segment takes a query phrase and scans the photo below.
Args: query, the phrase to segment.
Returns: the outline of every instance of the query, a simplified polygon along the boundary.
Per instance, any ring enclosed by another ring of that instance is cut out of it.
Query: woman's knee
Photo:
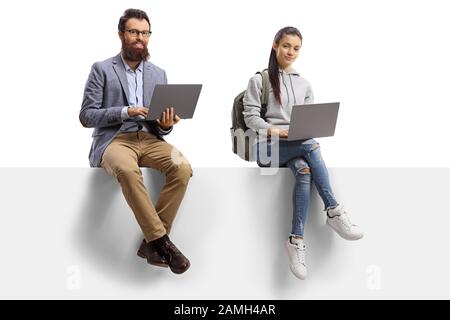
[[[309,165],[305,159],[303,158],[297,158],[290,160],[288,164],[289,167],[293,172],[296,176],[300,174],[303,175],[310,175],[311,173],[311,171]]]
[[[320,144],[318,143],[314,143],[311,147],[309,152],[308,155],[308,159],[311,161],[321,161],[322,158],[320,148]]]

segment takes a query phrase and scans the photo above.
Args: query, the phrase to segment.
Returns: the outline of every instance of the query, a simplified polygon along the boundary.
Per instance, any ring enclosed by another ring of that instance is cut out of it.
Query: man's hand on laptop
[[[142,116],[144,120],[147,116],[149,109],[145,107],[129,107],[127,111],[128,111],[128,115],[131,117],[137,117]]]
[[[268,135],[271,136],[279,136],[281,138],[288,138],[288,130],[281,129],[276,127],[270,127],[268,130]]]
[[[176,115],[173,107],[168,107],[161,115],[161,119],[156,120],[161,129],[166,130],[170,129],[173,125],[177,124],[180,120],[180,116]]]

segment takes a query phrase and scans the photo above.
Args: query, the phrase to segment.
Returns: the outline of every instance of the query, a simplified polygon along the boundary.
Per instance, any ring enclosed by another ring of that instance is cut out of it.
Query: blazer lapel
[[[126,103],[130,102],[129,101],[128,83],[126,75],[126,71],[120,54],[118,54],[113,60],[113,68],[118,77],[127,100]]]
[[[156,84],[155,81],[154,77],[152,77],[151,73],[151,65],[146,62],[144,62],[143,81],[143,98],[144,106],[149,107],[150,105],[150,101],[153,94],[153,91]]]

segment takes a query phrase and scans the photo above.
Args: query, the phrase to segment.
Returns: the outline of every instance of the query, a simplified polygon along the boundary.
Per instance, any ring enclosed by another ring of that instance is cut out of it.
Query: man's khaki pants
[[[106,149],[103,155],[101,165],[108,173],[116,178],[121,186],[124,197],[134,214],[147,242],[157,239],[169,233],[173,222],[185,193],[189,180],[192,175],[192,170],[190,165],[181,153],[168,143],[160,140],[150,133],[139,131],[130,133],[119,133]],[[151,167],[159,170],[166,175],[166,182],[154,207],[143,181],[142,173],[139,167]]]

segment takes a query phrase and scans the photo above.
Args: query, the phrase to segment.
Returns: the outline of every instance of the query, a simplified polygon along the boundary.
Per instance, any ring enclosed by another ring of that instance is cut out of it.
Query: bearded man
[[[151,25],[147,15],[144,11],[136,9],[127,9],[118,22],[118,34],[122,44],[121,52],[116,56],[103,61],[94,63],[85,86],[84,94],[79,118],[82,125],[88,128],[94,128],[92,144],[89,157],[91,167],[102,167],[119,182],[124,196],[136,219],[145,237],[136,253],[150,264],[162,267],[169,267],[173,273],[183,273],[189,268],[190,262],[171,241],[168,236],[192,174],[192,168],[180,152],[164,140],[162,136],[167,135],[180,120],[173,108],[169,107],[163,112],[158,120],[146,120],[147,114],[152,111],[149,102],[156,84],[168,84],[165,71],[148,61],[150,55],[147,48],[151,32]],[[166,181],[157,201],[154,205],[144,184],[140,167],[156,168],[165,174]]]

